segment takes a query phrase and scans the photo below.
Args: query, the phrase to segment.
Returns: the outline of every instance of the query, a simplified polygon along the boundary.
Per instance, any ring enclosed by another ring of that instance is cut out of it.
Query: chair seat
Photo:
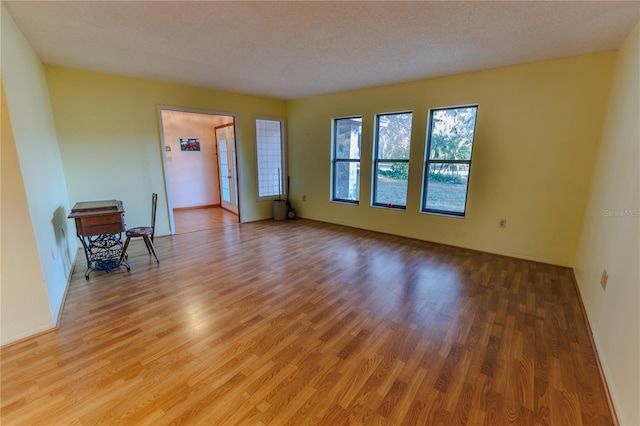
[[[154,231],[152,227],[137,227],[129,229],[126,232],[126,236],[129,237],[140,237],[144,235],[152,235]]]

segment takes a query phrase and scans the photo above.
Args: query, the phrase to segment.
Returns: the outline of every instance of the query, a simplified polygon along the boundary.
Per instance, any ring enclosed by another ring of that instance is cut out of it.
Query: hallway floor
[[[214,229],[222,227],[237,225],[239,224],[239,219],[237,215],[220,207],[201,207],[203,208],[183,209],[173,209],[176,234],[180,234],[194,232],[209,229]]]

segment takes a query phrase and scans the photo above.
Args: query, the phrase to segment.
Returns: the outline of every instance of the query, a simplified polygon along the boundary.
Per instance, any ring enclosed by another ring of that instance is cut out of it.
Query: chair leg
[[[143,239],[146,247],[148,251],[149,255],[151,255],[151,250],[149,241],[148,237],[143,235]]]
[[[120,259],[119,260],[119,264],[121,264],[125,258],[127,249],[130,242],[131,237],[127,237],[127,238],[123,247]]]
[[[144,235],[143,238],[145,242],[145,244],[147,244],[148,249],[152,252],[158,264],[159,262],[159,261],[153,242],[151,242],[151,241],[147,235]]]

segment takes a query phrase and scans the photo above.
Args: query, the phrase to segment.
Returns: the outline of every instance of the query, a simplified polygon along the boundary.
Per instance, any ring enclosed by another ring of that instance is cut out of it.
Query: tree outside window
[[[466,211],[466,204],[477,113],[477,105],[437,109],[430,110],[427,138],[427,150],[423,191],[422,212],[428,212],[459,216],[464,216]]]
[[[376,145],[374,162],[373,205],[383,206],[395,208],[406,208],[410,149],[412,121],[412,112],[402,112],[400,113],[382,114],[376,116]]]

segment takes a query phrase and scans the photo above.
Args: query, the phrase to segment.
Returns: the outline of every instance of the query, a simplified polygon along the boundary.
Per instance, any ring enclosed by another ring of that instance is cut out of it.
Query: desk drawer
[[[90,226],[102,224],[115,224],[124,222],[123,215],[119,213],[114,213],[112,214],[105,214],[94,216],[87,216],[79,218],[82,222],[83,226]]]
[[[91,236],[104,234],[125,232],[125,228],[123,223],[114,223],[110,224],[99,224],[88,226],[82,226],[82,234],[86,236]]]
[[[119,233],[125,231],[124,215],[120,213],[112,213],[114,214],[109,214],[94,216],[76,217],[76,226],[78,235],[91,236],[110,233]]]

